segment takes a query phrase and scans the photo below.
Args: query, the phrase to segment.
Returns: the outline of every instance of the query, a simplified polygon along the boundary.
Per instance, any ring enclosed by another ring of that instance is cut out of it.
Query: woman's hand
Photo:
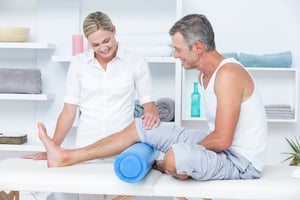
[[[155,102],[151,102],[143,105],[144,109],[144,113],[141,117],[141,118],[143,121],[143,127],[146,129],[151,129],[154,127],[152,126],[158,127],[160,123],[160,120],[158,112],[154,103]]]

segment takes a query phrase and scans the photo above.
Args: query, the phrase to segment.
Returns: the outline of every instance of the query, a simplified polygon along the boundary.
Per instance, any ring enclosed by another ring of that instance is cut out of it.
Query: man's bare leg
[[[174,177],[179,179],[184,180],[189,178],[189,176],[184,174],[178,174],[176,168],[176,164],[173,150],[170,148],[166,153],[163,160],[157,160],[153,166],[153,168],[163,173],[169,174],[170,175]]]
[[[137,133],[137,132],[134,120],[128,127],[121,131],[104,138],[92,144],[85,147],[74,149],[64,149],[56,145],[47,134],[46,128],[43,124],[39,123],[38,125],[39,133],[39,137],[45,147],[47,154],[47,161],[49,167],[60,167],[67,166],[82,162],[99,158],[104,158],[113,156],[118,154],[133,144],[141,141]]]

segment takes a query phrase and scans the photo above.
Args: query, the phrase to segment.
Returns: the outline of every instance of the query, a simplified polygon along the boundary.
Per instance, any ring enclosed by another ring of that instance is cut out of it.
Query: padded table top
[[[161,177],[161,173],[155,170],[150,170],[146,177],[141,181],[137,183],[127,183],[122,181],[115,175],[114,171],[113,160],[98,160],[87,162],[85,162],[71,166],[58,168],[48,168],[46,160],[41,160],[37,161],[28,159],[12,158],[11,158],[0,161],[0,190],[33,191],[56,192],[96,194],[110,194],[125,195],[127,194],[139,196],[152,196],[153,192],[153,188],[159,177]]]
[[[48,168],[45,161],[38,161],[16,158],[8,158],[0,161],[0,190],[32,191],[57,192],[73,193],[94,194],[132,195],[135,196],[162,196],[196,198],[239,199],[277,199],[300,200],[300,178],[292,177],[293,172],[299,168],[280,165],[276,166],[266,166],[264,170],[262,178],[253,180],[228,180],[206,181],[201,182],[190,179],[185,181],[178,180],[168,175],[159,172],[151,169],[144,179],[137,183],[127,183],[120,180],[115,174],[113,164],[113,160],[98,160],[80,163],[72,166],[57,168]]]
[[[199,182],[190,179],[183,182],[166,175],[162,176],[155,185],[154,193],[158,196],[169,196],[169,194],[178,197],[204,198],[231,199],[256,199],[254,200],[263,199],[273,199],[287,200],[300,199],[300,178],[295,178],[291,176],[296,167],[276,165],[272,166],[265,166],[263,174],[260,179],[246,180],[222,180]]]

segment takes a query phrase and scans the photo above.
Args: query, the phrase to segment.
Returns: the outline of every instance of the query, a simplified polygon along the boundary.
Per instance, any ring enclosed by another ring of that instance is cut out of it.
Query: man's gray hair
[[[169,33],[172,37],[177,32],[181,33],[190,49],[193,47],[195,41],[199,41],[203,43],[206,51],[210,51],[215,50],[214,32],[212,27],[211,24],[206,17],[206,16],[199,14],[191,14],[185,16],[178,21],[173,25],[169,31]]]

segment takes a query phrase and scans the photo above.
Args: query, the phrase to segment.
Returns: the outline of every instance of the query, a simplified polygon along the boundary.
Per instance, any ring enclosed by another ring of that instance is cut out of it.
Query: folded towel
[[[169,98],[159,98],[155,103],[156,106],[159,114],[160,120],[164,122],[169,122],[174,121],[175,115],[175,101],[173,99]]]
[[[291,109],[291,105],[287,104],[270,104],[266,105],[263,107],[268,108],[283,109]]]
[[[238,60],[238,53],[234,52],[226,52],[221,54],[223,55],[223,56],[227,58],[236,58],[234,59]]]
[[[292,56],[290,51],[286,51],[288,52],[283,52],[272,54],[257,55],[253,54],[240,53],[238,60],[246,67],[280,67],[287,68],[291,67],[292,61]]]
[[[265,105],[265,111],[268,119],[293,119],[294,117],[294,113],[290,105],[286,104],[272,104],[270,105]]]
[[[118,41],[119,42],[124,45],[127,46],[138,46],[142,47],[153,46],[160,46],[171,45],[171,38],[167,32],[164,32],[160,33],[155,33],[135,34],[118,34],[116,37]]]
[[[137,53],[146,57],[167,57],[172,55],[173,50],[171,46],[170,45],[156,46],[126,46],[121,43],[119,44],[122,45],[124,49],[127,49],[133,52]]]
[[[114,164],[114,171],[118,178],[125,182],[132,183],[137,182],[143,179],[151,168],[153,164],[158,157],[159,156],[159,152],[154,150],[153,147],[145,143],[136,143],[126,149],[116,157]]]
[[[1,68],[0,71],[0,93],[22,93],[33,94],[37,94],[41,93],[41,73],[39,69],[15,69]]]
[[[144,114],[144,110],[143,106],[140,105],[139,100],[136,100],[135,103],[134,112],[134,116],[135,118],[139,118]]]

